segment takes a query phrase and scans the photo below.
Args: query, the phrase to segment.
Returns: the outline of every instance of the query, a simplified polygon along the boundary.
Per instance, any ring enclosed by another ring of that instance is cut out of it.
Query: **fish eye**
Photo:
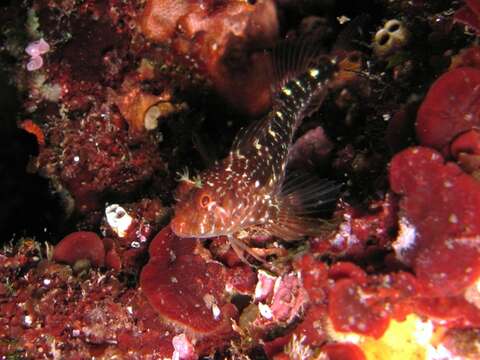
[[[200,203],[201,207],[206,208],[207,208],[211,201],[211,199],[209,195],[203,194],[200,198]]]

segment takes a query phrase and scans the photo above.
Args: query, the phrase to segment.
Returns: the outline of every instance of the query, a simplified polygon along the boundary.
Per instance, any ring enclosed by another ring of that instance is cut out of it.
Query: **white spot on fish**
[[[294,83],[303,91],[305,91],[305,89],[303,85],[299,80],[295,80]]]
[[[283,88],[282,86],[282,91],[285,95],[290,96],[292,95],[292,93],[291,89],[287,88],[289,87],[284,86]]]
[[[319,75],[319,70],[317,69],[313,69],[315,68],[309,70],[309,74],[311,77],[316,79]]]

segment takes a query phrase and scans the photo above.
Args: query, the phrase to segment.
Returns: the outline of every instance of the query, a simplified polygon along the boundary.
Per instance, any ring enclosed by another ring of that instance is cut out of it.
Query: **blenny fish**
[[[227,236],[233,249],[244,259],[242,255],[245,250],[258,259],[243,240],[250,231],[259,231],[263,234],[273,235],[287,241],[318,234],[323,220],[314,216],[315,208],[336,198],[339,187],[331,182],[318,180],[298,174],[286,175],[289,151],[296,131],[302,121],[320,106],[328,90],[328,83],[338,69],[335,60],[324,54],[314,45],[305,40],[286,41],[272,51],[272,71],[274,79],[272,109],[267,115],[239,132],[227,157],[199,175],[196,184],[178,200],[170,227],[177,236],[207,238],[218,236]]]

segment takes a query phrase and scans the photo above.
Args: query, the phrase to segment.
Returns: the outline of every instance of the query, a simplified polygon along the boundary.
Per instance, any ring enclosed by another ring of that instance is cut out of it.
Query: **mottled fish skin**
[[[326,56],[316,60],[315,66],[309,67],[299,75],[283,84],[275,94],[273,107],[267,116],[246,130],[234,143],[228,156],[220,162],[200,175],[201,187],[193,189],[180,199],[175,208],[175,215],[171,223],[172,230],[180,237],[197,237],[202,238],[235,234],[252,227],[263,227],[268,228],[268,224],[274,222],[280,210],[280,202],[279,197],[284,180],[288,154],[295,132],[302,120],[311,110],[312,102],[317,101],[327,90],[327,84],[335,71],[335,62]]]

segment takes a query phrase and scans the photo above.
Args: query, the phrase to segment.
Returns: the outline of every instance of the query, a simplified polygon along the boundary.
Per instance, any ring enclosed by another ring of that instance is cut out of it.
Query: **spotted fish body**
[[[295,239],[308,234],[312,219],[303,216],[295,192],[300,186],[305,195],[324,195],[329,193],[331,187],[319,186],[303,179],[290,181],[285,174],[289,150],[296,130],[304,117],[321,103],[327,90],[327,84],[335,71],[335,63],[327,56],[313,56],[309,54],[297,54],[297,60],[291,64],[280,63],[277,68],[279,78],[272,109],[266,116],[249,127],[238,135],[228,156],[220,162],[200,175],[201,187],[192,189],[180,199],[175,208],[175,215],[171,223],[172,230],[180,237],[209,237],[227,235],[233,241],[245,230],[253,229],[281,237],[286,240]]]

